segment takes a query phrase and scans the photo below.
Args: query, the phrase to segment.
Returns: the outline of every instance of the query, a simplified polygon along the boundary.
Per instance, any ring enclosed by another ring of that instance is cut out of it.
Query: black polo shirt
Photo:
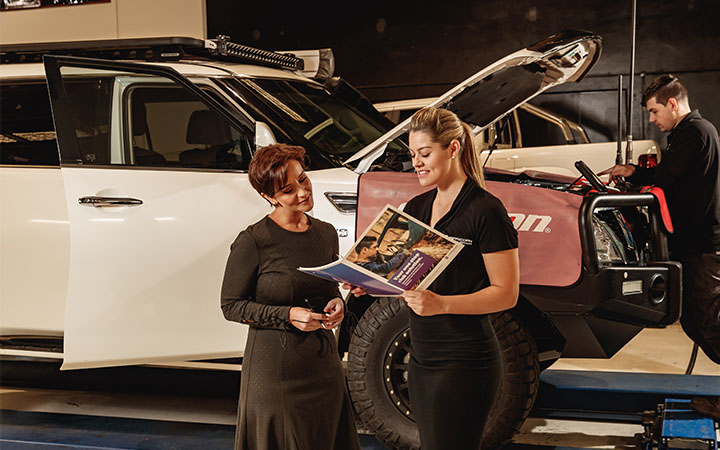
[[[720,162],[718,155],[720,145],[716,128],[708,121],[702,118],[697,110],[693,110],[680,121],[667,137],[668,145],[659,165],[653,168],[636,167],[635,174],[627,180],[636,185],[653,185],[661,187],[665,192],[675,232],[670,237],[670,245],[673,257],[681,259],[690,256],[714,252],[720,249],[720,185],[718,181]]]
[[[490,285],[490,281],[481,255],[519,247],[517,233],[507,212],[500,200],[468,178],[455,200],[449,212],[438,221],[434,228],[443,233],[465,244],[463,249],[427,289],[433,292],[443,295],[467,294],[478,291]],[[411,314],[411,331],[413,340],[426,340],[461,341],[471,339],[475,334],[479,338],[485,334],[484,326],[477,321],[485,316],[467,315],[444,315],[421,317]],[[405,212],[427,224],[430,224],[433,202],[437,194],[437,188],[412,198],[404,208]]]

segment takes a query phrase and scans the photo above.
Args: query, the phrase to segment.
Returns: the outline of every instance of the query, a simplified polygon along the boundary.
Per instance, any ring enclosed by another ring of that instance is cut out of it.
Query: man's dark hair
[[[372,236],[366,236],[361,239],[361,241],[356,245],[355,250],[359,255],[363,248],[370,248],[373,244],[373,243],[377,241],[377,238]]]
[[[656,102],[665,106],[670,98],[674,98],[679,102],[688,102],[688,92],[684,85],[680,82],[678,78],[671,74],[666,74],[660,76],[653,81],[645,90],[642,97],[642,106],[646,107],[647,101],[654,96]]]

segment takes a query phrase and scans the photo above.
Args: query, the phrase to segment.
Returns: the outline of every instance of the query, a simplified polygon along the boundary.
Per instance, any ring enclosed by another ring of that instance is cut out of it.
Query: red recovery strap
[[[665,227],[669,233],[673,233],[674,231],[669,210],[667,204],[664,192],[661,187],[653,186],[645,186],[640,189],[642,193],[648,192],[652,194],[657,198],[660,208],[662,220]]]

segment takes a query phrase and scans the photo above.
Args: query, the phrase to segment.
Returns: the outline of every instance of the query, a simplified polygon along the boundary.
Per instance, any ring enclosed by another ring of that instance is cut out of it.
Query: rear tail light
[[[657,155],[655,154],[643,154],[638,157],[638,162],[639,166],[649,168],[654,167],[658,165]]]

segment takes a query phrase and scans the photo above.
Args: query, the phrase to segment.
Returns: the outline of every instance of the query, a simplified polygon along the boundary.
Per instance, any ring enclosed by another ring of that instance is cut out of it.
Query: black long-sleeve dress
[[[290,308],[294,306],[308,307],[308,302],[321,309],[330,299],[340,296],[337,284],[297,271],[297,267],[323,265],[335,260],[338,252],[337,233],[331,225],[309,216],[310,228],[303,232],[291,232],[274,223],[268,216],[239,233],[232,246],[225,273],[221,296],[222,311],[227,319],[250,325],[243,362],[235,444],[235,450],[307,450],[352,450],[360,448],[334,336],[330,331],[321,329],[313,332],[303,332],[288,323]]]
[[[485,424],[500,384],[502,373],[502,361],[498,342],[488,315],[460,315],[446,314],[424,317],[411,313],[410,326],[412,350],[409,368],[409,395],[414,417],[418,425],[422,450],[478,450]],[[468,179],[457,196],[449,212],[434,225],[436,229],[466,244],[464,248],[428,289],[440,295],[470,294],[489,286],[490,282],[482,254],[517,248],[517,233],[500,200]],[[411,199],[403,210],[414,217],[429,224],[431,219],[433,202],[438,190],[432,190]]]

